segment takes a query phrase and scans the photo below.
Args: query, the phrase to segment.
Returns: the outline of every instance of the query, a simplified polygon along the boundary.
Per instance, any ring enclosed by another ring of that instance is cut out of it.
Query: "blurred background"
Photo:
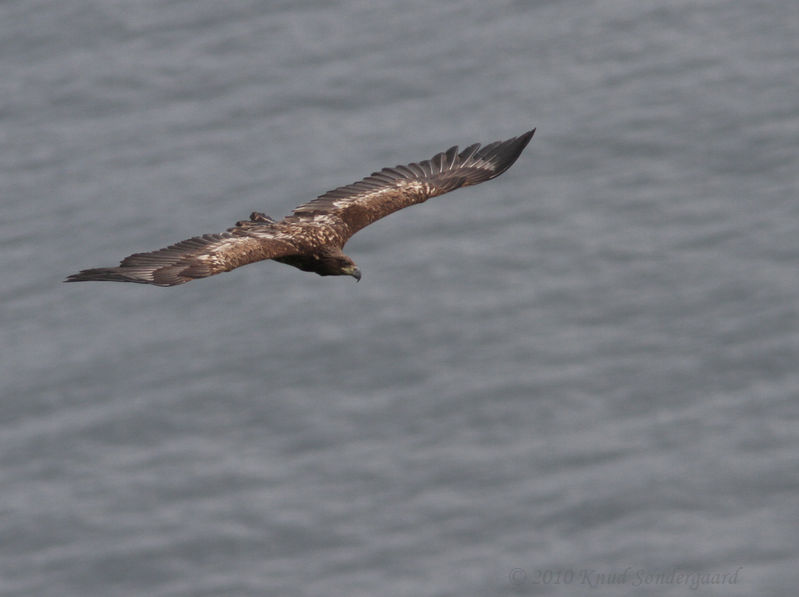
[[[0,3],[0,330],[0,595],[50,596],[383,595],[389,596],[685,594],[692,578],[704,595],[794,595],[799,581],[799,477],[795,460],[799,449],[799,273],[799,3],[788,0],[561,1],[209,1],[34,0]],[[359,233],[345,248],[363,270],[363,280],[323,278],[268,261],[173,289],[127,284],[60,284],[65,276],[84,268],[113,265],[132,252],[153,250],[197,234],[222,231],[257,209],[280,219],[303,201],[387,166],[425,159],[451,146],[505,139],[535,127],[539,130],[520,160],[500,178],[392,215]]]

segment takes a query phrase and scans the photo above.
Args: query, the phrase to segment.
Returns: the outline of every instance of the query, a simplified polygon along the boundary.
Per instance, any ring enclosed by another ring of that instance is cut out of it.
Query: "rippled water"
[[[3,275],[0,429],[0,595],[461,595],[684,594],[691,588],[718,595],[794,594],[799,578],[798,420],[799,162],[799,4],[787,1],[737,2],[473,2],[92,2],[42,0],[0,4],[0,259]],[[346,247],[365,274],[362,281],[319,277],[269,262],[171,289],[119,284],[60,284],[65,275],[205,232],[220,232],[256,208],[279,218],[301,202],[388,165],[424,159],[452,145],[512,137],[534,125],[539,131],[516,165],[499,179],[393,215],[358,234]]]

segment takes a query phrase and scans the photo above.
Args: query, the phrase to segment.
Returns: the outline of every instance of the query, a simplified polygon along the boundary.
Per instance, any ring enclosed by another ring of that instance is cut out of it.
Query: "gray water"
[[[0,423],[0,594],[56,596],[330,596],[609,595],[795,595],[799,580],[799,318],[799,3],[792,0],[752,1],[342,1],[326,2],[42,0],[0,3],[0,241],[2,341]],[[66,275],[207,232],[220,232],[256,209],[280,218],[298,204],[385,166],[424,159],[448,147],[513,137],[534,126],[539,131],[516,165],[500,178],[392,215],[359,233],[346,248],[364,272],[363,280],[323,278],[268,261],[173,289],[124,284],[60,284]]]

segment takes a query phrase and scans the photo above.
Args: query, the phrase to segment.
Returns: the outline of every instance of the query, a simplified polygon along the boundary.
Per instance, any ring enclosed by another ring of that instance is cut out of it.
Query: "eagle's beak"
[[[341,274],[348,275],[354,277],[356,281],[360,281],[361,277],[361,273],[358,267],[354,265],[346,265],[340,269]]]

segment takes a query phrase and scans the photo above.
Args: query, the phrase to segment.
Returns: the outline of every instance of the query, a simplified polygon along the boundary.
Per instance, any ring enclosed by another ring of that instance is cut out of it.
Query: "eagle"
[[[123,259],[118,267],[86,269],[69,276],[64,282],[95,281],[131,282],[161,286],[173,286],[232,270],[250,263],[269,259],[324,276],[352,276],[359,282],[362,273],[353,260],[342,252],[344,245],[359,230],[396,211],[459,188],[480,183],[498,177],[515,162],[535,134],[534,128],[520,136],[482,146],[476,143],[459,152],[457,145],[427,160],[380,170],[358,182],[329,191],[315,199],[301,205],[279,222],[259,212],[253,212],[248,220],[238,222],[226,232],[197,236],[155,251],[133,254]]]

